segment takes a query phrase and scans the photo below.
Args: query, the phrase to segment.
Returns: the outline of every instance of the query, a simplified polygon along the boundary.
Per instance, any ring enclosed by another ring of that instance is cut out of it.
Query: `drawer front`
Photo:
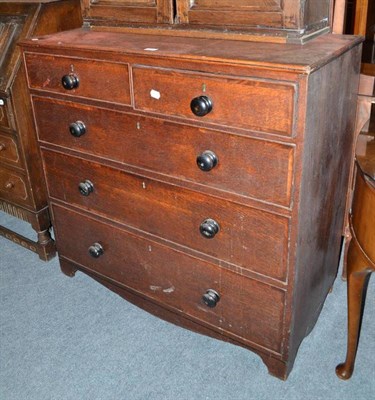
[[[0,161],[2,161],[16,165],[20,165],[21,163],[17,146],[17,143],[15,139],[9,136],[4,134],[0,134]]]
[[[0,197],[7,201],[14,202],[21,205],[29,205],[29,198],[27,188],[26,178],[20,174],[9,169],[5,168],[2,165],[0,168]]]
[[[94,60],[54,56],[30,53],[26,53],[25,56],[30,88],[62,93],[79,97],[130,105],[131,101],[130,96],[129,73],[127,64],[100,61]],[[65,89],[62,83],[63,77],[70,77],[72,80],[68,83],[74,86],[78,80],[78,87],[71,89]]]
[[[0,127],[6,128],[9,129],[13,126],[11,124],[10,111],[10,106],[7,100],[2,98],[0,98]]]
[[[287,218],[260,211],[216,198],[131,174],[95,163],[53,152],[43,149],[43,155],[50,196],[121,222],[133,227],[182,245],[187,246],[221,260],[279,279],[285,279],[286,271],[289,222]],[[204,222],[208,219],[216,221],[219,226],[219,232],[211,239],[204,237],[200,232],[201,227],[204,231],[216,229],[212,221]],[[80,183],[87,185],[87,180],[93,184],[93,191],[87,196],[82,195],[78,189]]]
[[[68,102],[52,101],[35,96],[33,100],[38,127],[39,139],[50,143],[106,158],[200,184],[239,195],[286,206],[290,206],[293,169],[294,147],[282,144],[233,135],[211,130],[194,128],[157,119],[137,116]],[[216,156],[218,164],[208,171],[201,170],[197,164],[197,159],[207,161],[207,154]],[[80,121],[85,125],[85,132],[80,138],[70,135],[69,126]]]
[[[234,334],[281,353],[284,301],[284,292],[272,287],[224,270],[212,264],[204,262],[159,244],[132,235],[112,226],[81,215],[53,204],[52,208],[56,230],[58,250],[60,255],[80,264],[86,268],[129,287],[155,300],[220,329]],[[202,297],[208,289],[213,289],[219,293],[220,299],[214,308],[207,307],[202,301]],[[96,258],[90,256],[88,249],[97,242],[102,246],[103,254]]]
[[[237,77],[216,77],[209,75],[185,73],[169,70],[162,70],[139,67],[133,69],[135,108],[146,111],[194,119],[200,122],[207,122],[289,136],[293,134],[293,118],[296,87],[292,84],[281,83]],[[195,116],[191,109],[191,100],[199,98],[204,95],[212,101],[212,110],[205,116]]]

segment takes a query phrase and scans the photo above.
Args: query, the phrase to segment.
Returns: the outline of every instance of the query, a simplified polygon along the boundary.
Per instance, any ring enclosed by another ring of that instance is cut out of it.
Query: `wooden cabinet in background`
[[[228,32],[234,32],[258,36],[258,40],[265,40],[281,42],[292,41],[303,42],[315,36],[329,31],[330,21],[330,0],[311,1],[299,0],[136,0],[132,1],[122,0],[83,0],[83,11],[86,22],[92,25],[107,25],[113,27],[145,27],[145,33],[152,33],[152,28],[159,27],[159,33],[179,35],[186,36],[215,37],[220,36],[228,38]]]
[[[0,234],[13,241],[39,254],[41,259],[47,260],[55,254],[55,247],[49,231],[51,225],[47,201],[47,196],[43,172],[34,127],[31,106],[27,91],[26,78],[21,60],[20,50],[17,45],[17,40],[39,35],[79,27],[82,23],[79,0],[41,1],[25,1],[0,3],[0,210],[30,223],[38,238],[34,241],[23,236],[0,225]]]
[[[158,24],[173,24],[173,0],[92,0],[82,0],[85,19],[89,21],[95,21],[95,24],[109,24],[113,25],[126,24],[147,25]]]
[[[181,0],[177,2],[177,21],[182,24],[187,24],[193,27],[224,27],[228,29],[258,30],[277,29],[280,36],[284,30],[289,30],[291,35],[304,36],[312,32],[323,29],[328,27],[328,21],[330,2],[329,0],[315,2],[307,1],[309,2],[290,0],[194,0]]]

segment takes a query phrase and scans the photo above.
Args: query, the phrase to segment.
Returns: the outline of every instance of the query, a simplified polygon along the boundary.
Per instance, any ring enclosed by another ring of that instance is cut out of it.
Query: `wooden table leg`
[[[367,290],[367,286],[372,270],[367,259],[362,252],[356,239],[354,237],[350,244],[348,254],[347,277],[348,314],[348,334],[347,353],[345,362],[340,364],[336,368],[336,373],[339,378],[344,379],[349,379],[352,375],[354,368],[362,318],[362,313]]]

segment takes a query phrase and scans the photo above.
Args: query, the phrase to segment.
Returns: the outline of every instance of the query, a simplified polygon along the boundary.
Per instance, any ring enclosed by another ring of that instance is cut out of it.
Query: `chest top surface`
[[[115,53],[119,56],[124,55],[138,55],[148,58],[176,58],[180,60],[188,60],[208,63],[218,61],[232,64],[292,70],[299,73],[307,74],[319,68],[358,44],[362,41],[361,37],[334,35],[328,34],[320,37],[303,45],[295,44],[286,44],[249,42],[230,40],[193,38],[116,32],[82,28],[41,37],[22,43],[26,47],[38,51],[45,51],[64,52],[69,49],[75,52],[83,51]]]

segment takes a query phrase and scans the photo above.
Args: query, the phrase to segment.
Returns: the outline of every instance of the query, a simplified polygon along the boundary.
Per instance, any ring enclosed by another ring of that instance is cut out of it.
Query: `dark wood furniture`
[[[347,353],[345,362],[336,367],[336,372],[339,377],[343,379],[349,379],[353,373],[356,354],[360,331],[363,308],[366,296],[367,286],[371,273],[375,271],[375,153],[375,135],[366,135],[369,141],[365,149],[365,153],[361,155],[357,155],[357,166],[354,193],[350,216],[350,226],[351,238],[347,258],[347,280],[348,302],[348,342]]]
[[[262,357],[271,374],[285,380],[292,368],[300,343],[313,327],[337,273],[347,188],[352,155],[356,97],[360,64],[361,39],[347,36],[323,35],[302,45],[148,35],[95,28],[83,28],[22,42],[24,58],[48,189],[62,271],[71,276],[80,269],[125,298],[159,317],[188,328],[253,350]]]
[[[17,40],[37,35],[54,32],[64,29],[70,29],[82,25],[79,0],[66,0],[57,2],[45,1],[37,2],[33,1],[0,3],[0,210],[30,223],[37,234],[37,240],[33,241],[0,225],[0,234],[13,241],[39,254],[40,259],[47,260],[55,255],[55,247],[50,235],[49,229],[51,225],[47,202],[47,196],[43,172],[33,125],[32,113],[24,71],[21,62],[20,49],[16,46]]]
[[[86,22],[95,25],[115,27],[127,27],[128,29],[144,27],[143,33],[154,33],[156,28],[159,34],[190,36],[230,38],[231,34],[240,32],[241,36],[237,35],[236,40],[247,39],[249,35],[253,35],[253,40],[281,42],[303,42],[321,34],[329,32],[330,24],[331,0],[263,0],[117,0],[83,0],[83,13]]]

